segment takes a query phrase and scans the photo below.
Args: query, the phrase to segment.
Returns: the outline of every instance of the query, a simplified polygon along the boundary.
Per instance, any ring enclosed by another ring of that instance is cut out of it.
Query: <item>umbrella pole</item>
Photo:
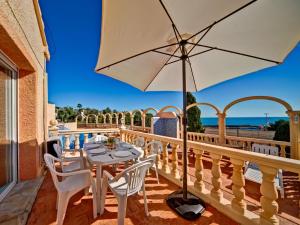
[[[182,123],[183,147],[183,197],[186,201],[187,199],[187,156],[188,158],[187,149],[187,111],[186,109],[187,105],[187,101],[186,82],[186,61],[187,57],[185,47],[185,45],[183,45],[182,48],[182,52],[183,54],[181,58],[182,62],[182,73],[183,93],[183,114]]]
[[[182,54],[181,58],[182,62],[182,67],[183,99],[183,113],[182,124],[183,146],[183,186],[182,190],[175,191],[166,198],[166,201],[169,206],[182,217],[189,220],[193,220],[197,218],[202,215],[205,210],[205,205],[203,201],[194,195],[188,192],[187,187],[187,156],[188,158],[187,149],[187,109],[186,111],[187,103],[186,80],[186,61],[188,58],[185,46],[187,44],[186,40],[182,40],[179,44],[181,49]]]

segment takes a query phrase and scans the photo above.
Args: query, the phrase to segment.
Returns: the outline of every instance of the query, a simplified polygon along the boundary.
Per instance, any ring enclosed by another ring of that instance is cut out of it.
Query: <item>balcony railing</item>
[[[227,147],[209,144],[196,141],[188,141],[188,148],[193,150],[195,157],[195,162],[193,166],[195,170],[194,174],[195,180],[192,184],[190,181],[188,187],[190,192],[194,193],[205,201],[209,203],[217,209],[242,224],[279,224],[277,215],[278,211],[278,205],[276,201],[278,195],[274,180],[279,169],[300,174],[300,160],[288,159],[276,156],[267,156],[263,154],[239,150]],[[153,140],[161,141],[163,146],[163,151],[161,155],[158,155],[157,162],[160,174],[175,183],[181,186],[181,177],[179,169],[178,151],[182,145],[182,139],[173,138],[129,130],[121,130],[120,134],[123,141],[131,143],[138,137],[143,137],[146,142]],[[255,214],[247,209],[247,204],[245,200],[245,180],[243,172],[243,168],[246,161],[256,163],[259,167],[262,173],[262,182],[260,186],[261,197],[260,202],[261,211],[260,215]],[[233,168],[233,173],[231,177],[233,198],[231,202],[223,197],[224,193],[221,178],[222,173],[220,164],[223,157],[229,158]],[[212,188],[210,191],[205,188],[203,177],[204,173],[203,164],[203,158],[204,154],[211,158],[212,164],[211,172],[212,178],[211,177]],[[146,156],[148,153],[148,149],[144,149]],[[171,147],[171,154],[169,157],[169,147]],[[207,135],[200,135],[201,139]],[[250,142],[253,140],[247,140],[246,143]],[[196,138],[195,135],[190,137]],[[228,138],[232,141],[236,140]],[[280,145],[283,143],[276,143]]]
[[[58,134],[62,139],[64,149],[68,149],[67,150],[71,148],[71,143],[74,142],[73,149],[79,149],[83,146],[80,145],[80,140],[82,136],[83,140],[82,144],[85,143],[89,142],[88,141],[89,136],[95,136],[98,134],[102,134],[119,135],[120,131],[120,129],[112,128],[108,128],[110,129],[88,129],[68,130],[60,130],[58,133]]]
[[[285,148],[291,145],[289,142],[285,142],[239,137],[226,136],[226,145],[237,147],[231,148],[219,145],[219,137],[216,135],[188,132],[188,149],[192,151],[195,156],[195,161],[189,166],[195,169],[191,177],[195,179],[192,183],[189,177],[189,190],[213,206],[221,212],[227,215],[233,219],[243,224],[277,224],[278,220],[277,216],[278,210],[278,205],[276,201],[278,195],[274,180],[279,169],[300,174],[300,161],[286,158],[261,154],[249,151],[253,143],[276,146],[280,146],[281,150],[281,156],[285,153]],[[181,185],[181,173],[179,166],[181,162],[179,159],[182,143],[181,139],[167,137],[148,133],[143,130],[142,132],[126,129],[111,128],[107,129],[90,129],[68,130],[58,131],[63,140],[64,149],[70,149],[70,146],[75,149],[79,149],[82,143],[86,143],[89,137],[99,134],[107,134],[120,136],[122,140],[131,143],[138,137],[143,137],[146,142],[154,140],[161,141],[163,146],[163,152],[158,157],[157,161],[160,174],[178,185]],[[260,199],[261,214],[259,215],[247,210],[247,205],[245,199],[245,180],[243,170],[245,162],[252,162],[258,165],[263,175],[262,183],[260,189],[262,197]],[[232,181],[233,200],[229,201],[223,197],[224,189],[221,179],[222,173],[220,164],[223,157],[228,158],[233,168],[232,176],[228,178]],[[212,189],[210,191],[205,188],[203,176],[204,174],[203,160],[208,158],[212,161],[211,176]],[[150,149],[144,149],[146,156]],[[138,129],[135,125],[132,129]]]
[[[225,143],[221,144],[219,140],[219,136],[214,134],[197,133],[193,132],[188,132],[188,140],[199,142],[212,144],[241,149],[243,150],[250,151],[253,144],[258,144],[265,145],[274,146],[278,147],[279,151],[281,157],[285,157],[289,158],[291,153],[290,152],[290,146],[291,146],[290,142],[279,141],[263,139],[251,138],[243,137],[229,136],[225,136]]]
[[[274,146],[278,147],[279,151],[279,155],[282,157],[291,158],[291,143],[289,142],[279,141],[264,139],[251,138],[245,137],[229,136],[225,136],[225,143],[220,143],[219,135],[213,134],[200,133],[192,132],[187,133],[188,140],[193,141],[212,144],[235,148],[250,151],[253,144],[260,144],[265,145]],[[84,129],[105,129],[118,128],[121,126],[117,124],[99,124],[91,123],[87,124],[83,123],[82,124],[78,123],[78,128],[82,128],[82,131],[87,131]],[[149,133],[151,132],[151,127],[133,126],[127,125],[126,128],[131,130]]]

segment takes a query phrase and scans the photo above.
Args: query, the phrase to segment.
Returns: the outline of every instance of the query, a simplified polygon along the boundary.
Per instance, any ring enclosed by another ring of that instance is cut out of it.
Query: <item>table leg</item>
[[[97,209],[97,213],[100,213],[101,209],[100,210],[101,196],[102,178],[102,167],[101,165],[97,165],[96,172],[96,179],[97,199],[98,204]]]

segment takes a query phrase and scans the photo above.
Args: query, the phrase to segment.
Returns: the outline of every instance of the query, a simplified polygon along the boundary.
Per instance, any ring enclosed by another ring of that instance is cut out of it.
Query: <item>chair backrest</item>
[[[270,155],[278,156],[279,155],[279,151],[278,147],[274,146],[271,146],[270,151]]]
[[[55,143],[54,145],[53,143],[53,147],[59,159],[60,158],[61,160],[62,154],[62,149],[60,145]]]
[[[153,160],[152,159],[148,159],[135,164],[134,164],[130,167],[126,169],[122,172],[116,177],[118,179],[124,176],[128,184],[127,189],[127,194],[128,196],[138,192],[141,188],[144,183],[145,176],[147,171],[153,164]]]
[[[58,177],[58,172],[56,170],[55,162],[61,162],[61,160],[47,153],[45,154],[44,155],[44,159],[46,164],[49,169],[50,172],[55,186],[58,191],[60,189]]]
[[[269,155],[273,155],[278,156],[278,147],[266,145],[254,144],[252,146],[252,151],[255,152]]]
[[[147,155],[145,159],[144,158],[144,162],[145,160],[149,160],[149,159],[153,161],[151,167],[155,164],[153,163],[156,163],[157,159],[157,154],[150,154],[152,155]]]
[[[109,140],[108,139],[108,137],[104,135],[97,135],[93,137],[88,140],[88,142],[101,142]]]
[[[161,153],[163,149],[162,147],[162,143],[159,141],[153,141],[149,142],[146,146],[147,149],[149,145],[150,147],[150,154],[159,154]]]
[[[137,137],[134,142],[135,146],[140,147],[144,147],[145,143],[145,142],[143,137]]]

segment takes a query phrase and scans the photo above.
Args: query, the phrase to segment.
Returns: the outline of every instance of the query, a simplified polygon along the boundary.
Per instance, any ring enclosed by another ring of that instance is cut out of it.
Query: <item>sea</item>
[[[226,120],[226,126],[254,126],[258,127],[273,123],[274,123],[279,120],[284,120],[288,121],[290,119],[287,117],[241,117],[227,117]],[[216,117],[202,117],[201,120],[203,126],[217,126],[218,124],[218,118]]]

